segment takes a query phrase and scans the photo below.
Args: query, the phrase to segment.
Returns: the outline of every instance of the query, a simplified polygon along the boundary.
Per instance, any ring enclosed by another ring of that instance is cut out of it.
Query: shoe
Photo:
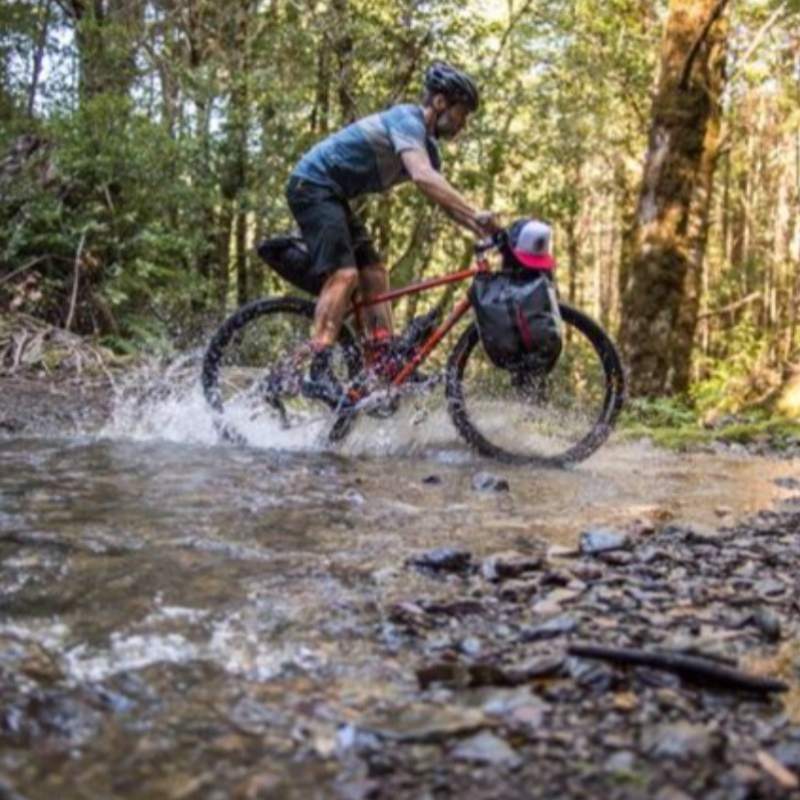
[[[313,357],[307,374],[302,380],[300,390],[302,395],[306,398],[323,402],[334,410],[340,407],[345,399],[345,394],[342,386],[333,374],[331,366],[331,350],[327,349],[316,353]]]
[[[387,337],[382,339],[366,342],[364,346],[365,361],[368,369],[374,376],[389,382],[396,376],[403,366],[402,354],[397,350],[397,341],[395,337]]]

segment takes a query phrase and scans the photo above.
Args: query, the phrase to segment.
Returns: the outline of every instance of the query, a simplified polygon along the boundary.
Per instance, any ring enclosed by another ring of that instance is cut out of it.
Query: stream
[[[388,609],[428,590],[430,578],[403,565],[421,551],[445,547],[468,551],[477,559],[498,552],[530,553],[575,546],[581,532],[599,526],[629,531],[685,524],[711,532],[790,496],[780,481],[798,473],[798,463],[731,452],[671,454],[643,442],[611,442],[587,462],[569,471],[539,471],[493,464],[466,451],[442,411],[420,427],[403,420],[371,421],[343,450],[325,452],[313,425],[294,441],[277,440],[277,431],[261,431],[246,448],[218,444],[198,390],[121,394],[101,426],[0,438],[0,797],[132,798],[363,796],[337,760],[349,722],[414,700],[416,654],[397,643],[387,622]]]

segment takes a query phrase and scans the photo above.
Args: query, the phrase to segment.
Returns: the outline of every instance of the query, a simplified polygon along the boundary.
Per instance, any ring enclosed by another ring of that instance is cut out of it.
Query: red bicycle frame
[[[359,327],[361,327],[360,311],[365,308],[384,302],[390,302],[407,295],[411,295],[441,286],[466,280],[480,272],[489,271],[488,259],[481,256],[473,267],[443,277],[430,279],[376,295],[366,300],[354,303],[353,310]],[[471,307],[470,299],[466,297],[458,302],[450,314],[426,340],[410,361],[404,365],[391,382],[392,387],[400,387]]]

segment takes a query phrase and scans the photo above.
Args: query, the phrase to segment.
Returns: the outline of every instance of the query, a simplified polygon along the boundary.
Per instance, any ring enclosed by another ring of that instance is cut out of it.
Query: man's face
[[[437,96],[435,107],[439,113],[436,120],[435,127],[435,131],[437,138],[453,139],[463,129],[466,123],[469,111],[465,105],[461,103],[448,104],[446,100],[443,96]]]

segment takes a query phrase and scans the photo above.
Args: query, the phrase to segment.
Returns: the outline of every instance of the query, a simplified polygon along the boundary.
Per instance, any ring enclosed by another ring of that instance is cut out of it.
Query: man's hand
[[[490,235],[495,233],[502,229],[502,228],[494,212],[490,211],[480,211],[475,214],[474,221],[480,230],[482,235]]]

